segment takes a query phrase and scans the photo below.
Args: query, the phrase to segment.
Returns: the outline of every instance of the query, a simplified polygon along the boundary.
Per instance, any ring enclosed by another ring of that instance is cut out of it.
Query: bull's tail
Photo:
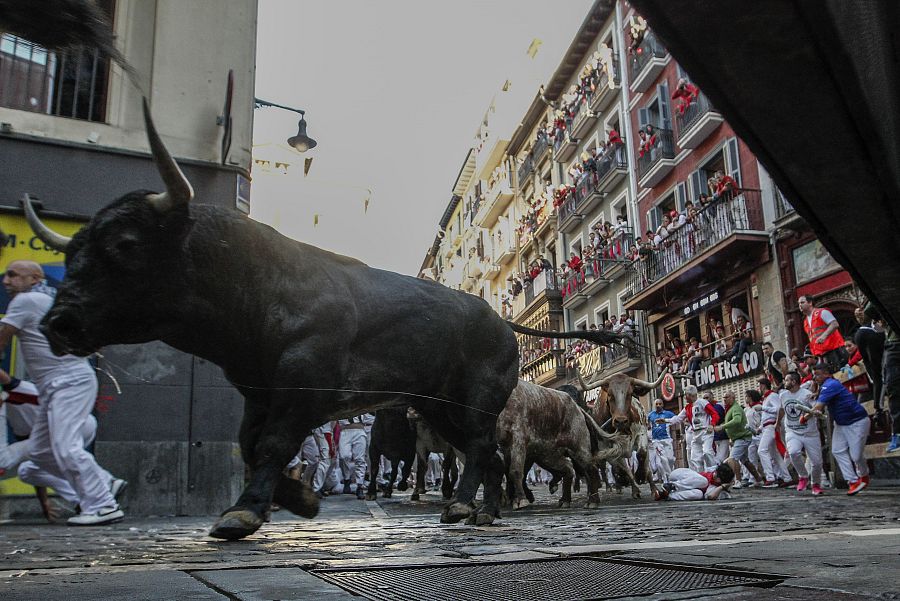
[[[550,338],[565,339],[579,339],[586,340],[601,345],[619,344],[628,348],[633,348],[635,344],[634,340],[627,335],[612,332],[605,330],[583,330],[560,332],[539,330],[522,326],[511,321],[507,321],[508,326],[514,331],[523,334]]]

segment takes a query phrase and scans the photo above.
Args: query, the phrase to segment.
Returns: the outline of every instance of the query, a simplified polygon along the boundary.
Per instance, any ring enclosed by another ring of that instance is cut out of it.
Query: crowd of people
[[[605,359],[611,358],[611,354],[624,348],[619,346],[601,346],[586,340],[577,340],[571,344],[567,345],[564,357],[567,369],[576,369],[577,359],[599,347]],[[603,330],[632,337],[637,336],[637,326],[631,311],[618,316],[612,315],[600,324],[591,324],[588,328],[592,331]]]
[[[883,359],[894,346],[872,306],[855,311],[858,324],[854,340],[844,340],[836,318],[826,309],[815,307],[809,297],[801,296],[798,302],[809,344],[803,353],[794,348],[789,355],[775,349],[769,341],[762,344],[765,374],[740,400],[729,390],[718,403],[709,390],[701,393],[692,383],[684,387],[684,407],[678,415],[664,409],[662,399],[657,400],[647,422],[650,439],[650,459],[654,476],[665,485],[658,498],[677,500],[715,498],[731,489],[751,485],[765,488],[792,487],[819,497],[831,484],[823,469],[823,449],[830,447],[836,470],[847,484],[850,497],[869,487],[870,479],[865,450],[873,419],[878,420],[884,412],[882,396],[891,399],[892,439],[885,449],[888,454],[900,451],[900,438],[897,431],[900,408],[892,392],[899,392],[895,365]],[[666,351],[658,356],[658,368],[689,374],[700,349],[695,338],[687,348],[677,337],[669,337]],[[675,460],[671,428],[683,427],[688,468],[673,469]],[[741,324],[753,331],[745,316],[736,320],[735,335],[740,336]],[[874,398],[875,415],[871,418],[863,403]],[[745,348],[735,344],[731,355],[743,354]],[[830,421],[831,438],[826,435]]]

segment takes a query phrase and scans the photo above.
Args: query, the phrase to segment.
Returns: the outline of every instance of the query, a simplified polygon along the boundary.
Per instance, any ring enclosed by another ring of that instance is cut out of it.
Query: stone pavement
[[[606,492],[601,510],[586,510],[582,494],[569,510],[559,510],[545,488],[538,488],[536,505],[517,512],[506,511],[496,526],[440,525],[437,518],[443,504],[436,493],[429,493],[422,502],[409,502],[408,493],[375,502],[359,501],[348,495],[327,498],[316,520],[304,520],[281,511],[252,538],[236,542],[220,542],[205,535],[214,518],[130,518],[114,526],[78,529],[35,522],[15,522],[0,526],[2,600],[33,599],[48,601],[75,599],[311,599],[360,599],[306,572],[313,567],[327,567],[516,561],[572,555],[598,554],[783,574],[791,577],[773,589],[743,587],[706,591],[717,598],[806,599],[900,599],[900,488],[875,487],[851,498],[836,490],[819,499],[790,490],[741,489],[731,500],[715,502],[661,503]],[[658,599],[699,598],[697,592],[659,594]]]

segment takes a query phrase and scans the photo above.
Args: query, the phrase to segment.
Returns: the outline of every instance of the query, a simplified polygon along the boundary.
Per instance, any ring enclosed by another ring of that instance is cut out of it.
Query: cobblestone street
[[[110,527],[81,529],[35,523],[8,523],[0,531],[5,599],[264,599],[353,598],[350,594],[305,572],[310,568],[530,560],[568,555],[600,554],[657,561],[753,570],[790,576],[774,589],[733,588],[709,592],[718,596],[803,599],[863,597],[900,600],[900,488],[874,488],[852,499],[836,490],[819,499],[786,490],[740,490],[730,501],[665,504],[606,492],[602,510],[559,510],[545,488],[539,488],[537,502],[528,509],[506,513],[497,525],[483,528],[438,524],[441,502],[437,493],[429,493],[425,501],[412,503],[405,492],[374,503],[344,495],[325,499],[319,518],[308,522],[281,511],[253,537],[239,542],[221,542],[205,536],[213,518],[132,518]],[[658,598],[678,598],[670,592]]]

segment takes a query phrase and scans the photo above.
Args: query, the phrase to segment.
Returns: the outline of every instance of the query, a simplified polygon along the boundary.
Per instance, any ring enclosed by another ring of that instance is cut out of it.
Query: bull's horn
[[[194,193],[191,185],[164,145],[158,134],[151,117],[146,97],[143,100],[143,111],[148,138],[153,158],[165,185],[166,191],[160,194],[151,194],[146,197],[158,212],[163,213],[179,206],[185,206],[192,200]]]
[[[668,372],[668,368],[662,372],[659,377],[655,382],[649,382],[635,378],[631,378],[633,386],[641,387],[650,390],[654,389],[660,386],[665,376]]]
[[[611,376],[600,380],[600,381],[592,385],[588,386],[583,379],[579,368],[576,367],[575,369],[578,380],[583,392],[585,392],[604,386],[608,384]]]
[[[31,228],[37,237],[48,246],[53,249],[64,253],[72,237],[65,236],[53,231],[40,220],[33,207],[31,197],[26,193],[23,198],[23,205],[26,218]]]

